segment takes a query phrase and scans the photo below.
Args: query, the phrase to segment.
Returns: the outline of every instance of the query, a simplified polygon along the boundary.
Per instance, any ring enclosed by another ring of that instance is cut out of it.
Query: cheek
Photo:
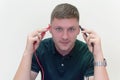
[[[61,35],[56,33],[55,31],[51,31],[52,38],[57,40],[61,38],[60,37]]]
[[[78,34],[72,33],[70,33],[69,36],[71,39],[76,39],[77,35]]]

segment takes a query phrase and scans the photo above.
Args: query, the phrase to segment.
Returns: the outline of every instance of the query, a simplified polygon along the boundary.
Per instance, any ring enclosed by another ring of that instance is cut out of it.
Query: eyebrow
[[[75,26],[69,26],[68,29],[71,28],[75,28]],[[59,26],[54,26],[56,29],[56,27],[63,28],[65,27]]]

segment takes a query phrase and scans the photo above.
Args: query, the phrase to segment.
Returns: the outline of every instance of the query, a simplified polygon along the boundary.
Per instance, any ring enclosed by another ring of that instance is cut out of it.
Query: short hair
[[[67,19],[72,18],[76,18],[79,22],[79,14],[78,9],[74,6],[70,4],[66,3],[62,3],[62,4],[57,5],[53,10],[51,14],[51,23],[53,19],[56,18],[60,19],[69,18]]]

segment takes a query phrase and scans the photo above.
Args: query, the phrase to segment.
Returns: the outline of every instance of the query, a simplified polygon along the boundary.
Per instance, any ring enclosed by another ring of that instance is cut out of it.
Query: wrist
[[[94,66],[101,66],[106,67],[107,65],[107,63],[104,57],[103,58],[103,53],[101,51],[99,54],[98,52],[95,56],[94,54]]]
[[[100,67],[101,66],[106,67],[107,65],[106,59],[105,58],[101,61],[94,61],[94,66],[95,66],[98,67],[96,66]]]
[[[99,53],[96,53],[92,56],[94,56],[94,61],[103,61],[104,57],[103,58],[103,53],[101,52],[97,52]]]
[[[25,50],[23,55],[26,56],[27,55],[28,56],[32,56],[33,54],[33,52],[26,50]]]

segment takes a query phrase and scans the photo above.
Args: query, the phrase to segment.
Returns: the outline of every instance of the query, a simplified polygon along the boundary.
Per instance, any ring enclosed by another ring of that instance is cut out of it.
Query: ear
[[[51,34],[51,24],[49,24],[49,31]]]
[[[78,32],[77,34],[78,36],[80,32],[80,28],[78,28]]]

